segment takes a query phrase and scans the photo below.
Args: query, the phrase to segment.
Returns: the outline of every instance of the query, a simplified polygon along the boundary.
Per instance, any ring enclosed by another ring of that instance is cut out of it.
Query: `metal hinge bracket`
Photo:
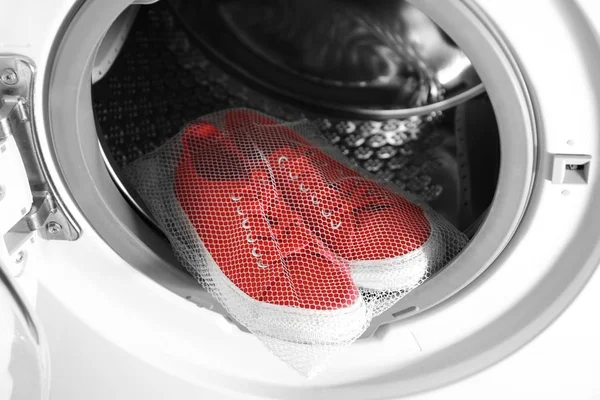
[[[66,214],[53,194],[50,183],[47,178],[36,147],[35,134],[29,117],[31,92],[34,71],[29,62],[18,57],[9,55],[5,56],[0,55],[0,147],[5,142],[13,145],[1,147],[12,154],[12,162],[17,169],[26,171],[22,176],[26,186],[21,186],[24,191],[29,190],[29,199],[33,198],[33,202],[16,218],[21,218],[10,231],[19,233],[38,232],[43,239],[52,240],[77,240],[80,235],[80,230],[73,220]],[[9,171],[0,171],[0,190],[3,180],[9,181],[14,180]]]
[[[47,192],[33,192],[33,204],[31,209],[15,227],[16,231],[37,231],[42,238],[48,240],[63,240],[72,241],[77,239],[79,235],[57,204],[51,194]]]
[[[0,99],[0,142],[10,136],[15,134],[23,122],[27,121],[27,113],[24,99],[17,96],[5,96]]]

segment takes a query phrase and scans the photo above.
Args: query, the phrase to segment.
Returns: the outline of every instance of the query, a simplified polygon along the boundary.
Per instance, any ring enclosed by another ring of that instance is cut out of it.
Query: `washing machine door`
[[[0,55],[0,399],[49,399],[49,357],[44,336],[30,305],[36,303],[37,285],[34,272],[38,263],[36,248],[38,236],[34,230],[24,228],[21,224],[28,222],[26,216],[37,215],[34,197],[30,185],[26,165],[23,160],[23,147],[19,148],[18,143],[27,137],[23,122],[27,120],[26,101],[29,90],[28,82],[31,75],[21,73],[26,66],[13,58]]]
[[[43,334],[36,322],[36,318],[26,300],[9,275],[9,268],[0,259],[0,399],[29,399],[36,400],[49,398],[49,362]]]

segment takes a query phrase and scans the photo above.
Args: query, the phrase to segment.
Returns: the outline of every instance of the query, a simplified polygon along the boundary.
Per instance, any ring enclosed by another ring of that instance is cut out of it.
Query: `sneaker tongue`
[[[389,193],[375,183],[357,176],[343,178],[328,184],[324,182],[320,184],[324,189],[318,191],[323,200],[321,202],[322,206],[330,212],[338,219],[346,222],[349,218],[354,219],[363,214],[376,214],[381,211],[392,207],[397,203]]]
[[[282,228],[277,227],[269,229],[272,232],[267,232],[265,236],[261,235],[256,238],[255,246],[260,249],[262,255],[262,259],[265,263],[270,264],[281,262],[293,255],[305,252],[305,250],[313,247],[314,241],[312,233],[302,224],[290,224]]]
[[[242,204],[244,211],[252,214],[265,215],[275,206],[279,195],[276,189],[265,172],[261,171],[253,171],[248,183],[243,190]]]
[[[268,175],[262,171],[255,171],[252,175],[250,182],[247,187],[241,205],[243,209],[248,215],[250,225],[254,227],[253,233],[256,237],[258,246],[264,253],[264,261],[270,263],[276,262],[302,250],[314,241],[314,237],[304,225],[300,216],[292,210],[282,198],[278,191],[269,179]]]
[[[357,175],[335,176],[335,172],[325,166],[323,169],[315,165],[304,155],[292,149],[283,149],[273,155],[276,162],[282,160],[287,164],[293,179],[317,196],[323,212],[333,218],[332,224],[342,227],[347,234],[359,229],[365,219],[369,220],[375,217],[384,210],[394,206],[396,202],[389,192],[374,182]]]

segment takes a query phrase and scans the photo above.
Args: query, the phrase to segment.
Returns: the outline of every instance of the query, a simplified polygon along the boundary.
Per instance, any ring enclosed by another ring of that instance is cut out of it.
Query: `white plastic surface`
[[[9,275],[14,278],[30,304],[35,304],[37,293],[37,276],[35,272],[38,263],[35,243],[37,239],[37,233],[14,233],[8,231],[30,210],[32,203],[32,195],[29,185],[26,172],[13,136],[11,136],[0,142],[0,193],[0,257]]]
[[[0,141],[0,190],[3,194],[0,194],[0,235],[6,234],[30,209],[32,204],[32,196],[29,185],[25,168],[15,141],[14,137],[10,136],[3,141]]]
[[[403,388],[401,378],[407,375],[407,366],[500,320],[516,305],[554,301],[552,291],[545,297],[527,299],[550,270],[582,266],[587,254],[577,254],[570,260],[562,259],[567,247],[579,245],[571,235],[581,217],[580,211],[594,207],[597,201],[586,184],[571,189],[566,197],[564,188],[548,183],[539,189],[533,207],[517,239],[518,246],[469,289],[441,307],[401,325],[394,325],[372,340],[358,344],[351,353],[337,360],[330,375],[308,383],[295,378],[278,364],[266,364],[258,342],[222,323],[222,318],[168,292],[122,262],[88,227],[72,202],[67,203],[85,232],[77,243],[43,242],[44,268],[39,268],[43,287],[38,308],[49,332],[54,364],[53,397],[60,399],[182,399],[238,397],[259,393],[264,397],[289,397],[326,396],[324,385],[344,398],[372,396],[376,393],[386,397]],[[540,111],[540,124],[546,128],[542,151],[548,154],[587,153],[597,159],[598,137],[589,132],[598,132],[597,97],[588,83],[580,48],[570,41],[572,25],[564,24],[565,7],[572,3],[560,1],[478,0],[513,45],[527,71]],[[420,398],[436,399],[461,398],[570,398],[593,399],[600,395],[597,373],[600,365],[600,325],[595,317],[600,299],[600,279],[597,274],[579,298],[558,321],[532,343],[507,360],[477,376]],[[1,51],[21,52],[37,63],[40,89],[44,86],[47,56],[73,0],[42,2],[23,0],[12,11],[11,19],[0,25]],[[43,109],[35,113],[37,129],[44,129]],[[569,85],[555,85],[557,77],[569,77]],[[44,104],[41,89],[36,92],[34,104]],[[67,194],[66,187],[59,180],[57,191]],[[571,110],[565,110],[564,99],[570,99]],[[586,118],[575,118],[568,112],[580,113]],[[477,370],[474,366],[465,365],[465,371]],[[511,324],[498,325],[509,332]],[[58,177],[58,171],[50,166],[50,172]],[[536,29],[530,28],[535,15]],[[521,331],[512,339],[519,342]],[[365,363],[367,353],[372,363]]]
[[[5,265],[30,304],[36,304],[37,292],[38,287],[37,278],[37,269],[40,264],[40,256],[37,244],[38,236],[36,232],[20,233],[8,232],[4,238],[8,251],[8,255],[5,261]]]
[[[39,342],[40,331],[33,325],[28,324],[28,311],[18,301],[18,294],[7,288],[5,280],[0,280],[0,400],[37,400],[48,399],[49,368],[47,348]],[[0,260],[0,268],[4,267]]]

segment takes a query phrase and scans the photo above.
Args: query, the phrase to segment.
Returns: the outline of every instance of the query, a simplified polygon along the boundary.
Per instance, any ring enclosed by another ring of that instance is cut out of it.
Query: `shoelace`
[[[330,220],[330,225],[333,230],[339,229],[346,216],[358,210],[373,211],[390,207],[395,204],[393,198],[381,190],[376,183],[356,175],[344,175],[341,169],[335,179],[323,173],[304,156],[299,156],[291,159],[284,155],[278,158],[279,166],[287,169],[289,179],[298,185],[298,190],[308,196],[313,205],[320,206],[320,212],[323,217]],[[326,191],[320,195],[316,193]]]
[[[307,236],[302,237],[301,232],[306,230],[303,224],[301,217],[293,212],[270,181],[265,171],[255,171],[242,192],[230,194],[231,201],[238,204],[236,209],[241,221],[242,228],[248,231],[246,235],[247,242],[252,246],[251,253],[257,260],[257,265],[261,268],[266,268],[271,264],[282,260],[308,246],[310,242]],[[196,125],[196,132],[183,136],[182,141],[184,152],[183,156],[191,163],[194,158],[194,141],[203,141],[202,135],[219,135],[219,140],[226,141],[215,126],[208,124]],[[235,149],[234,145],[230,143],[230,148]]]
[[[267,174],[262,172],[255,172],[252,176],[251,181],[242,192],[230,196],[232,201],[239,204],[236,209],[241,219],[241,226],[248,231],[246,238],[247,242],[252,245],[251,255],[257,259],[257,265],[261,268],[267,268],[270,264],[283,259],[298,252],[309,244],[308,238],[302,236],[302,221],[300,217],[288,208],[280,194],[269,180]]]

